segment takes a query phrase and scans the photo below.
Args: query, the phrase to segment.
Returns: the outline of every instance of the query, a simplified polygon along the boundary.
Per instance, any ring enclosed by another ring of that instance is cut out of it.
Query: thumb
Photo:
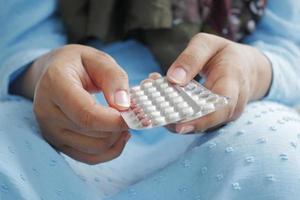
[[[197,74],[201,72],[208,61],[219,51],[224,48],[226,44],[226,40],[220,37],[209,34],[203,33],[199,33],[192,38],[188,45],[178,57],[170,67],[167,73],[167,79],[172,82],[180,85],[184,85],[194,78]]]
[[[85,68],[87,72],[94,84],[102,90],[109,105],[119,110],[124,110],[129,108],[130,104],[128,80],[128,77],[126,73],[117,63],[112,57],[105,53],[92,48],[92,51],[87,51],[82,54],[82,61]]]

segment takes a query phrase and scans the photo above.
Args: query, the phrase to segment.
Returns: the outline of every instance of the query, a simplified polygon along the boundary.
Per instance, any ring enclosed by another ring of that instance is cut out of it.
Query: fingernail
[[[185,125],[187,126],[183,126],[180,130],[179,133],[181,134],[185,134],[191,132],[193,132],[195,129],[196,128],[192,125]]]
[[[177,67],[179,68],[176,68],[172,71],[171,72],[169,76],[174,82],[180,84],[185,82],[186,80],[186,74],[187,74],[185,70],[181,67]]]
[[[124,138],[125,142],[127,143],[130,138],[131,138],[131,134],[130,133],[126,133],[126,136]]]
[[[128,108],[130,105],[130,101],[128,93],[124,90],[120,90],[116,92],[114,97],[115,99],[115,103],[119,106],[126,108]]]

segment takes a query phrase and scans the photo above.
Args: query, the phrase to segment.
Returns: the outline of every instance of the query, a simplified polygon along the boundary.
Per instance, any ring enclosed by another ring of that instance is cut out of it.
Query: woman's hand
[[[214,35],[200,33],[193,37],[187,47],[179,56],[171,66],[167,73],[167,77],[169,81],[182,85],[186,84],[198,74],[205,77],[205,86],[209,89],[218,94],[226,96],[230,98],[230,104],[222,109],[198,119],[188,122],[174,125],[171,129],[179,133],[200,132],[213,128],[235,119],[240,116],[247,102],[262,98],[267,92],[270,85],[272,73],[270,64],[267,58],[256,49],[249,46],[236,43]]]
[[[34,97],[34,111],[43,135],[47,141],[59,150],[77,160],[92,164],[110,160],[118,156],[122,151],[126,143],[130,137],[127,126],[122,119],[118,110],[129,108],[128,83],[128,79],[126,74],[114,60],[113,58],[106,54],[90,47],[78,45],[67,45],[48,54],[35,61],[28,71],[18,80],[19,92],[28,97]],[[102,90],[108,103],[112,107],[108,107],[97,104],[91,93]]]

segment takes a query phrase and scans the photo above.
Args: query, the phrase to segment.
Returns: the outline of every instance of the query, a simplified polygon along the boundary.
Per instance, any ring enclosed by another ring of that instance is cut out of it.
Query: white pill
[[[161,78],[157,79],[153,82],[155,82],[155,84],[159,85],[164,82],[164,78]]]
[[[169,106],[170,105],[169,102],[162,102],[156,105],[160,108],[164,108]]]
[[[164,89],[164,93],[167,94],[173,92],[175,90],[171,87],[166,88]]]
[[[193,90],[193,94],[197,94],[195,95],[200,94],[203,92],[203,89],[198,87]]]
[[[190,83],[184,87],[188,90],[193,90],[197,87],[196,86],[195,84],[191,82],[192,83]]]
[[[153,111],[155,112],[152,112],[148,115],[152,118],[155,118],[160,116],[160,112],[158,111]]]
[[[228,101],[225,97],[221,97],[216,100],[218,101],[214,103],[218,106],[221,106],[227,104],[228,102]]]
[[[192,99],[195,101],[199,100],[199,97],[195,95],[192,95]]]
[[[158,97],[154,99],[155,103],[159,103],[165,101],[165,97],[161,96],[159,97]]]
[[[143,96],[138,96],[137,98],[139,102],[142,102],[148,100],[148,97],[145,95],[141,95]]]
[[[158,118],[153,118],[152,121],[154,125],[161,125],[165,123],[165,118],[163,117],[156,117]]]
[[[185,102],[181,102],[177,104],[176,103],[176,107],[181,110],[182,109],[188,107],[188,104]]]
[[[149,106],[145,108],[145,111],[148,113],[152,112],[156,110],[156,107],[152,105],[153,106]]]
[[[178,93],[176,92],[171,92],[173,93],[169,93],[168,96],[169,98],[173,98],[178,96]]]
[[[166,114],[174,112],[174,108],[172,107],[168,107],[166,108],[165,108],[161,111],[165,114]]]
[[[150,94],[151,97],[154,98],[159,97],[160,96],[160,92],[156,91],[156,92]]]
[[[167,115],[167,120],[170,121],[175,121],[180,120],[180,116],[179,113],[171,113]]]
[[[206,91],[203,92],[198,95],[200,98],[208,98],[210,94],[210,92]]]
[[[180,113],[184,116],[190,116],[194,114],[194,111],[192,107],[189,107],[182,109]]]
[[[140,90],[138,87],[134,87],[130,89],[130,93],[134,93]]]
[[[141,102],[142,105],[145,106],[151,106],[152,104],[153,103],[149,100]]]
[[[152,87],[153,83],[150,81],[148,81],[144,83],[140,86],[144,89]]]
[[[171,101],[173,104],[176,104],[183,101],[183,98],[179,96],[178,97],[172,98]]]
[[[147,92],[148,94],[151,93],[156,92],[158,90],[154,87],[149,87],[151,88],[148,88],[144,91]]]
[[[144,95],[144,92],[141,90],[137,90],[131,93],[135,96],[139,96]]]
[[[202,108],[204,111],[210,111],[215,109],[214,105],[211,103],[207,103],[203,105]]]
[[[211,94],[206,100],[210,102],[214,102],[218,100],[218,96],[214,94]]]
[[[206,100],[202,98],[200,98],[196,101],[198,105],[202,105],[206,104]]]
[[[159,87],[163,90],[168,87],[168,83],[162,83]]]

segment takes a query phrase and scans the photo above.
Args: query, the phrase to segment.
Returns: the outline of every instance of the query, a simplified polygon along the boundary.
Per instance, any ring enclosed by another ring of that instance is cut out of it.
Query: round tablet
[[[213,102],[217,101],[218,100],[218,96],[215,94],[211,94],[206,100],[206,101]]]
[[[168,87],[168,83],[161,83],[163,84],[159,85],[160,89],[163,90]]]
[[[205,103],[207,104],[202,105],[202,109],[205,111],[211,111],[215,109],[214,104],[210,103]]]
[[[189,106],[188,105],[186,102],[181,102],[177,104],[176,103],[176,107],[180,110]]]
[[[172,107],[169,107],[162,109],[162,111],[165,115],[166,114],[174,112],[174,108]]]
[[[189,107],[182,109],[180,113],[184,116],[190,116],[194,114],[194,111],[192,107]]]
[[[150,95],[152,98],[156,98],[160,96],[161,96],[160,92],[156,91],[156,92],[150,94]]]
[[[160,116],[160,112],[158,111],[153,111],[155,112],[152,112],[148,115],[152,118],[155,118]]]
[[[148,113],[152,112],[156,110],[156,107],[152,105],[153,106],[149,106],[145,108],[144,108],[147,113]]]
[[[169,102],[165,102],[167,101],[163,102],[157,104],[158,108],[162,108],[161,109],[169,106],[170,105]]]
[[[157,125],[161,125],[165,123],[165,118],[163,117],[156,117],[158,118],[153,118],[152,120],[153,124],[157,126]]]
[[[137,99],[140,103],[141,102],[148,100],[148,97],[146,95],[142,95],[142,96],[137,97]]]
[[[171,87],[166,87],[168,88],[165,88],[163,92],[166,94],[169,93],[173,92],[175,90]]]
[[[195,95],[192,95],[192,99],[195,101],[199,100],[199,97]]]
[[[153,83],[151,81],[147,81],[143,83],[142,82],[141,86],[144,90],[145,89],[149,88],[153,86]]]
[[[178,97],[172,98],[171,101],[173,104],[176,104],[183,101],[183,98],[179,96]]]
[[[164,102],[165,101],[165,97],[161,96],[160,96],[156,98],[155,97],[154,102],[157,104],[161,102]]]
[[[164,82],[164,78],[160,78],[158,79],[157,79],[154,81],[156,85],[158,85]]]
[[[171,98],[177,97],[178,95],[178,93],[176,92],[170,92],[172,93],[168,93],[168,97]]]
[[[180,120],[180,116],[179,113],[175,112],[176,113],[171,113],[166,116],[167,120],[170,122],[172,122]]]
[[[132,95],[136,97],[144,95],[144,92],[142,90],[138,90],[134,92],[132,92]]]
[[[154,92],[158,90],[154,87],[150,87],[146,89],[145,88],[145,92],[149,94]]]
[[[145,107],[153,105],[152,104],[150,100],[147,100],[140,103]]]
[[[189,84],[185,86],[185,89],[189,90],[193,90],[197,87],[196,86],[194,83],[190,82]]]
[[[206,100],[202,98],[200,98],[195,102],[199,105],[203,105],[206,104]]]

